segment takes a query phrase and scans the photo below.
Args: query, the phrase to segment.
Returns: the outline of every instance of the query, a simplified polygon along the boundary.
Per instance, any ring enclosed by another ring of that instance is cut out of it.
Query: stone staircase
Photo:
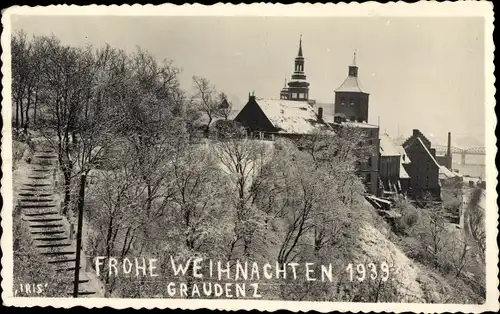
[[[73,229],[65,216],[61,215],[60,204],[57,193],[55,193],[55,181],[57,166],[57,156],[54,151],[48,149],[35,152],[30,164],[28,174],[17,195],[22,219],[27,221],[36,247],[40,253],[48,258],[48,263],[54,267],[56,272],[62,272],[64,277],[68,277],[68,296],[72,296],[76,258],[76,240],[70,233]],[[89,274],[80,268],[79,285],[79,296],[96,296],[99,285],[94,279],[89,278]],[[80,265],[85,265],[84,260]]]

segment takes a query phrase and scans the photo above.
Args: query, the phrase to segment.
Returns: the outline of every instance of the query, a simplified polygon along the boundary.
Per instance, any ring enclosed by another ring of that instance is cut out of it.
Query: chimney
[[[448,138],[447,151],[447,155],[448,157],[451,156],[451,132],[448,132]]]
[[[318,107],[318,111],[317,116],[318,114],[318,119],[319,121],[323,121],[323,109],[322,107]]]
[[[253,91],[251,95],[249,92],[249,101],[255,101],[255,96]]]
[[[418,129],[413,129],[413,136],[418,136],[419,134],[420,133]]]

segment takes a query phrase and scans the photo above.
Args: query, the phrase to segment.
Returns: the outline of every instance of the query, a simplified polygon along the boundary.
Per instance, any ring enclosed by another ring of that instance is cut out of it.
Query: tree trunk
[[[63,166],[64,184],[64,190],[63,211],[63,215],[67,214],[71,197],[71,169],[66,165]]]
[[[19,128],[19,111],[20,109],[19,102],[20,101],[16,100],[16,112],[15,127],[18,131]]]
[[[77,241],[76,246],[76,258],[74,280],[74,284],[73,297],[76,298],[78,297],[79,281],[80,265],[80,261],[82,246],[82,238],[83,220],[83,216],[85,196],[86,175],[85,173],[80,176],[80,184],[78,202],[78,221],[76,241]]]

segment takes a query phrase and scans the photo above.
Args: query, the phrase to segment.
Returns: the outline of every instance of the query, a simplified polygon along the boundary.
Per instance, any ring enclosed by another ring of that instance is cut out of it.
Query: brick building
[[[358,67],[356,64],[356,54],[354,54],[353,63],[348,68],[348,76],[340,86],[335,90],[334,105],[334,124],[336,127],[343,126],[359,128],[365,133],[367,139],[366,143],[373,146],[373,154],[365,162],[360,165],[359,171],[363,179],[369,193],[376,195],[380,195],[379,178],[379,127],[368,123],[368,116],[369,94],[362,88],[358,78]]]
[[[431,143],[418,129],[414,129],[412,136],[407,139],[402,145],[406,153],[411,160],[411,164],[407,165],[407,170],[410,177],[410,189],[409,194],[415,199],[420,199],[429,193],[435,201],[441,201],[441,186],[439,178],[440,165],[435,158],[435,149],[431,149]]]

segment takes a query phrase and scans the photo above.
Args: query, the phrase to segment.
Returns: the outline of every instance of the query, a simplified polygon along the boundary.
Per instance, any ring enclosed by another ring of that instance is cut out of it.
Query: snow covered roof
[[[279,133],[296,134],[308,134],[319,128],[325,128],[330,129],[326,124],[318,121],[318,118],[316,113],[311,105],[305,101],[295,101],[276,99],[264,99],[256,98],[257,103],[274,127],[278,129]]]
[[[348,76],[342,84],[342,85],[335,90],[335,92],[359,92],[366,93],[361,86],[359,81],[356,77],[352,76]]]
[[[397,149],[392,140],[388,135],[389,134],[384,134],[380,136],[380,152],[381,156],[399,156],[401,155],[399,150]]]
[[[407,164],[411,163],[411,161],[403,147],[404,146],[398,145],[400,146],[396,146],[401,156],[401,163],[403,164]]]
[[[440,168],[440,165],[439,164],[434,157],[430,152],[426,146],[423,142],[420,137],[417,137],[418,142],[422,145],[437,167]]]
[[[440,179],[448,179],[458,177],[462,177],[462,175],[457,173],[450,170],[446,167],[442,165],[441,165],[439,169],[439,175]]]
[[[367,122],[362,122],[348,121],[344,121],[346,122],[342,122],[342,125],[350,126],[351,127],[368,128],[379,128],[379,126],[366,123]]]
[[[409,174],[406,171],[404,167],[402,162],[400,162],[400,173],[399,177],[402,179],[406,179],[410,178]]]

